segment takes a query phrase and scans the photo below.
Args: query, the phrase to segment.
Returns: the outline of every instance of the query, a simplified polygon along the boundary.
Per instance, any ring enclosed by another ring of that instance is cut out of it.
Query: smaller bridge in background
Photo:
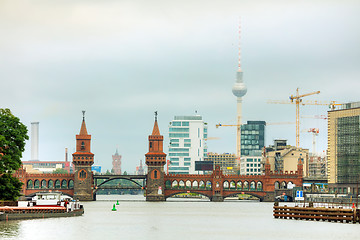
[[[96,198],[96,192],[100,190],[133,190],[140,190],[145,189],[146,185],[146,179],[147,175],[95,175],[93,176],[94,182],[94,189],[93,193],[94,197],[94,201]],[[106,184],[120,179],[125,180],[126,180],[135,184],[132,186],[125,186],[121,184],[111,185]],[[98,179],[99,180],[106,180],[99,183]],[[143,180],[141,182],[135,180]]]

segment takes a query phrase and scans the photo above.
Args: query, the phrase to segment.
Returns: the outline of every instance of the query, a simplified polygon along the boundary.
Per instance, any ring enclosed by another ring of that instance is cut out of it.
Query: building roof
[[[83,119],[79,135],[88,135],[85,122],[85,119]]]
[[[153,129],[152,134],[152,135],[157,136],[161,135],[160,134],[159,128],[158,125],[157,120],[155,120]]]

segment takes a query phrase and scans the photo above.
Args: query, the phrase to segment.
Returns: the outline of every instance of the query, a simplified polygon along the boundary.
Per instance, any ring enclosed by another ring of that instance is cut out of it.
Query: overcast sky
[[[72,154],[75,149],[75,135],[79,133],[82,117],[81,110],[86,110],[86,122],[88,131],[92,136],[92,151],[95,155],[95,164],[102,165],[103,170],[111,169],[112,154],[118,149],[123,158],[123,170],[133,172],[147,151],[147,137],[153,131],[154,111],[158,111],[159,127],[166,140],[164,150],[168,150],[168,125],[175,115],[194,115],[196,110],[209,125],[209,137],[217,137],[221,139],[208,141],[208,151],[213,152],[235,152],[236,140],[236,129],[232,127],[215,128],[215,123],[236,124],[236,99],[231,92],[237,69],[239,16],[242,23],[242,33],[241,40],[244,81],[248,88],[248,92],[243,99],[243,120],[263,120],[269,122],[295,122],[295,105],[267,104],[267,100],[288,100],[299,86],[301,94],[321,90],[319,95],[307,97],[303,100],[316,100],[345,102],[359,101],[360,75],[360,2],[347,0],[257,1],[179,1],[63,0],[59,1],[47,0],[0,0],[0,54],[1,108],[10,108],[30,130],[32,120],[40,122],[40,139],[39,152],[40,160],[64,160],[64,150],[67,146]],[[295,145],[295,124],[268,126],[266,132],[266,146],[277,138],[286,138],[291,145]],[[317,127],[321,130],[317,140],[317,148],[319,152],[326,149],[327,133],[327,120],[302,118],[300,130]],[[327,106],[301,106],[302,116],[327,115]],[[302,132],[300,146],[312,149],[312,135]],[[23,155],[23,160],[31,160],[30,140]]]

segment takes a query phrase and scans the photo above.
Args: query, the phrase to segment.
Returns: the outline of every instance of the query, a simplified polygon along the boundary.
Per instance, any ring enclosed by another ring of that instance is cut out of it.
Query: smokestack
[[[67,163],[68,159],[68,148],[65,148],[65,160]]]
[[[32,122],[31,125],[31,160],[39,160],[39,156],[38,152],[39,148],[39,122]]]

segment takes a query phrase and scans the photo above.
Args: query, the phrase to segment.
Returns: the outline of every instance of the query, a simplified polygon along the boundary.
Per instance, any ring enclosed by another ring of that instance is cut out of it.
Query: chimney
[[[68,160],[68,148],[65,148],[65,162],[69,161]]]
[[[39,122],[32,122],[31,125],[31,160],[39,160],[39,152],[38,154],[39,146]]]

